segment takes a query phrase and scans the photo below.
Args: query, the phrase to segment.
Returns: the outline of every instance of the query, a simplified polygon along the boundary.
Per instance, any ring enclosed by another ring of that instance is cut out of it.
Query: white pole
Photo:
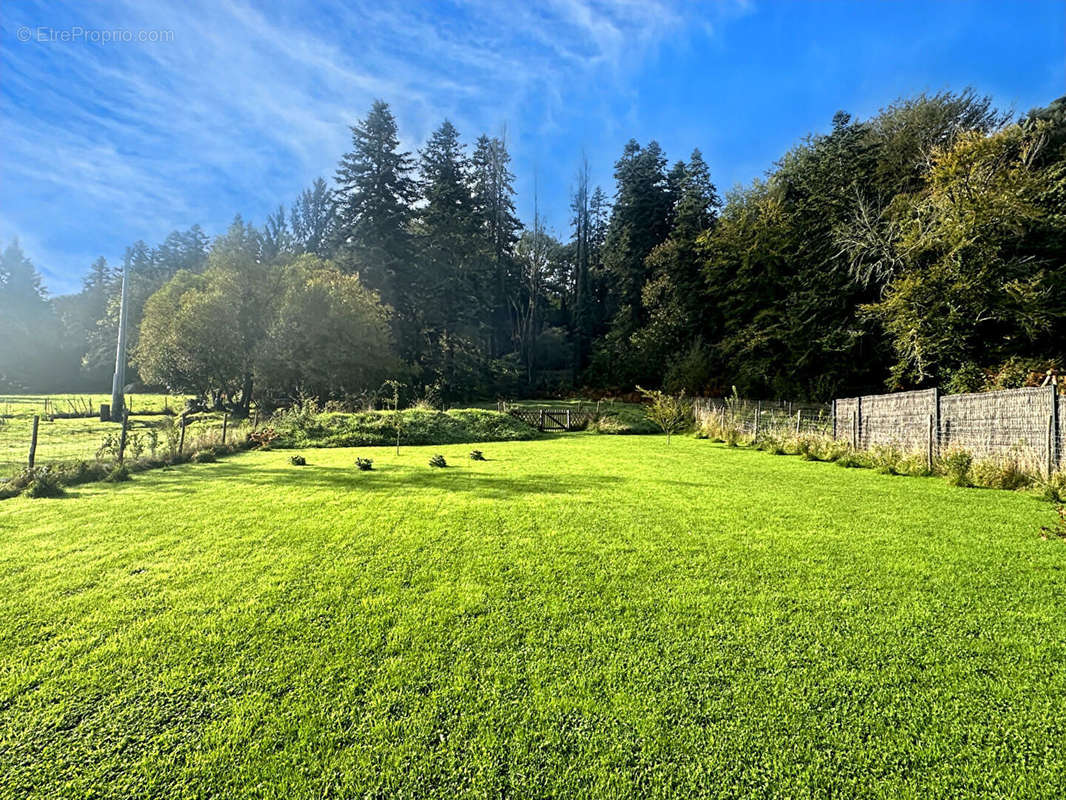
[[[111,420],[116,421],[122,421],[124,414],[124,396],[126,357],[127,292],[127,279],[128,265],[124,265],[121,288],[119,325],[115,368],[112,387],[111,410]]]

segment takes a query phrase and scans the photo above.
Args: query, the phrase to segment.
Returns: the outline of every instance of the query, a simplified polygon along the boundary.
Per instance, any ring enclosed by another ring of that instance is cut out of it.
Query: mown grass
[[[993,797],[1061,797],[1066,789],[1066,615],[1066,544],[1038,535],[1054,509],[1023,494],[955,488],[942,481],[887,476],[684,439],[579,435],[482,446],[487,462],[470,461],[463,446],[304,451],[308,466],[290,466],[291,451],[263,452],[143,474],[126,484],[80,486],[62,500],[11,499],[0,505],[0,797]],[[439,451],[451,467],[431,470],[426,461]],[[374,471],[355,470],[355,456],[373,457]]]

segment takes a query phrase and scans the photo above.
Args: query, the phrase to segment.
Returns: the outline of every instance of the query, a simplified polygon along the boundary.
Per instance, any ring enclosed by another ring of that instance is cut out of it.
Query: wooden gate
[[[583,429],[588,423],[590,414],[582,411],[574,412],[569,409],[559,409],[509,408],[508,413],[512,416],[541,431],[560,431],[565,432]]]

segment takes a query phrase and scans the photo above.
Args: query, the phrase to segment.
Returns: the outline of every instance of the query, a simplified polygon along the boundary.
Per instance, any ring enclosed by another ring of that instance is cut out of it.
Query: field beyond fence
[[[39,467],[48,464],[65,465],[85,461],[118,461],[122,423],[99,420],[100,402],[110,402],[110,396],[0,396],[0,479],[16,475],[27,468],[33,435],[34,417],[38,419],[34,461]],[[184,398],[156,394],[152,395],[126,395],[130,411],[124,457],[128,460],[167,457],[179,452],[190,453],[215,445],[243,440],[252,429],[251,422],[226,417],[222,412],[186,416],[184,437],[181,430]]]

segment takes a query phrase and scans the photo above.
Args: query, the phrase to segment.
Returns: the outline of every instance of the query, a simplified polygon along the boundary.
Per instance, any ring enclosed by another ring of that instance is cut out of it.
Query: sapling
[[[396,454],[399,455],[400,451],[400,441],[403,424],[403,416],[399,409],[400,389],[406,385],[392,379],[385,380],[385,387],[392,388],[392,408],[391,419],[396,435]]]
[[[683,391],[678,395],[671,395],[658,390],[647,390],[637,385],[638,390],[649,403],[645,410],[646,417],[660,428],[666,434],[668,445],[672,435],[688,427],[692,419],[692,402],[687,400]]]

